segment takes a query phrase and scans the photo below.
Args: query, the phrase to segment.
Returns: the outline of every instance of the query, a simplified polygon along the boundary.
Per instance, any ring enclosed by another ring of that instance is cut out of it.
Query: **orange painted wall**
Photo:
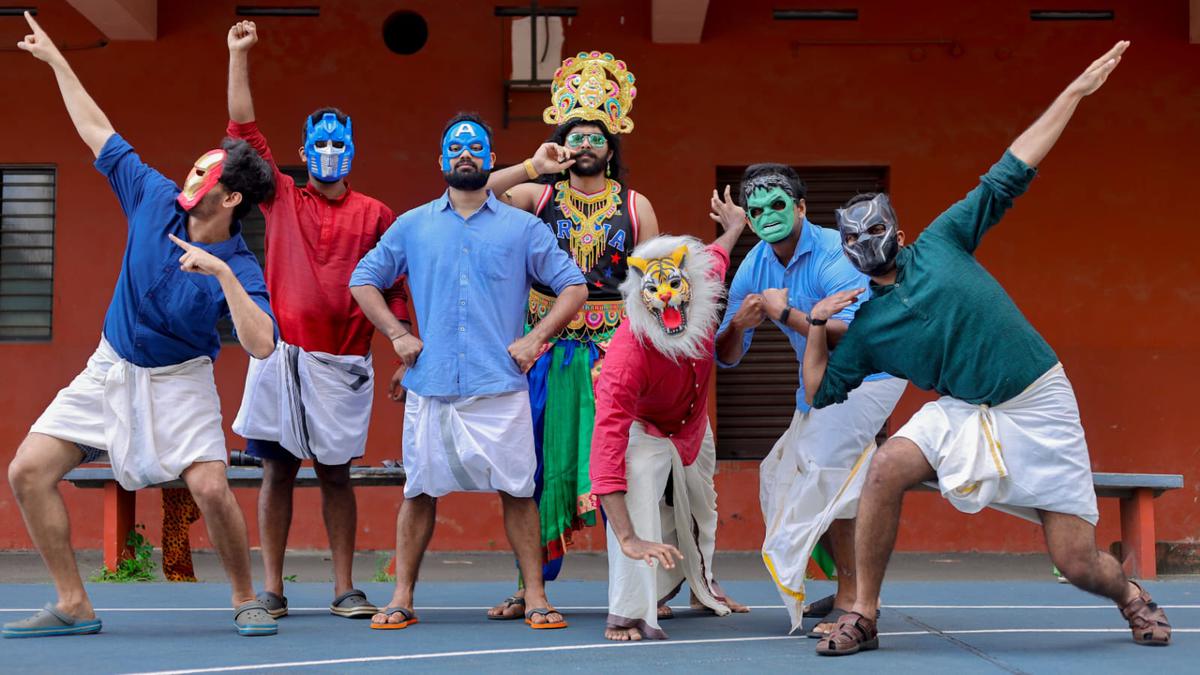
[[[1200,270],[1194,244],[1192,202],[1200,144],[1200,46],[1189,46],[1187,2],[1061,1],[1058,6],[1112,6],[1114,22],[1034,23],[1027,16],[1034,2],[858,2],[859,22],[773,22],[767,1],[712,2],[700,45],[655,45],[650,42],[650,3],[643,0],[577,0],[581,15],[567,28],[567,52],[601,47],[626,60],[639,79],[635,132],[625,147],[633,186],[651,197],[664,231],[712,235],[705,209],[716,166],[771,160],[800,165],[879,164],[891,166],[891,186],[902,222],[911,236],[961,194],[1084,65],[1121,37],[1134,44],[1105,89],[1084,104],[1028,194],[984,244],[979,255],[1057,350],[1076,386],[1096,470],[1184,473],[1188,487],[1159,500],[1159,539],[1178,540],[1200,536],[1196,504],[1200,453],[1191,398],[1200,377]],[[353,114],[358,146],[353,186],[403,210],[435,197],[443,187],[434,163],[441,122],[459,109],[475,109],[498,125],[501,115],[501,28],[488,1],[327,1],[319,19],[264,19],[252,63],[258,115],[278,154],[291,157],[304,113],[334,103]],[[83,365],[96,342],[125,237],[119,208],[71,128],[49,70],[25,54],[0,50],[0,83],[9,130],[0,163],[53,163],[59,169],[54,340],[38,344],[0,344],[0,463],[6,464],[32,420]],[[225,31],[234,19],[234,1],[181,3],[159,2],[159,40],[68,52],[68,58],[114,124],[151,164],[180,179],[196,155],[218,142],[225,124]],[[1000,515],[962,516],[932,495],[916,495],[906,503],[901,549],[1035,551],[1041,544],[1037,528]],[[487,495],[456,495],[442,500],[435,549],[504,549],[497,499]],[[718,479],[724,548],[754,549],[762,538],[755,463],[722,462]],[[390,548],[399,490],[364,489],[360,493],[360,549]],[[380,37],[383,19],[398,7],[419,11],[429,21],[430,43],[414,57],[388,53]],[[41,21],[60,44],[85,45],[99,37],[95,29],[62,1],[39,2]],[[378,396],[366,462],[399,457],[400,409]],[[99,548],[101,495],[67,487],[76,546]],[[298,492],[292,546],[315,549],[325,545],[316,490]],[[497,134],[499,158],[512,163],[528,155],[548,131],[541,123],[519,122]],[[226,421],[236,413],[247,357],[231,346],[216,365]],[[30,547],[7,484],[0,486],[0,549]],[[881,42],[951,39],[962,50],[936,45],[807,46],[801,41]],[[158,495],[144,493],[137,517],[158,540]],[[17,18],[0,18],[0,44],[12,45],[26,32]],[[514,101],[518,114],[539,113],[547,97],[523,93]],[[1102,504],[1102,541],[1116,538],[1116,505]],[[910,391],[896,413],[903,420],[928,397]],[[376,344],[381,377],[390,366],[385,343]],[[253,515],[254,491],[238,491],[247,513]],[[598,529],[581,538],[585,546],[603,546]],[[207,546],[202,527],[195,527],[196,544]],[[800,0],[786,6],[824,6]]]

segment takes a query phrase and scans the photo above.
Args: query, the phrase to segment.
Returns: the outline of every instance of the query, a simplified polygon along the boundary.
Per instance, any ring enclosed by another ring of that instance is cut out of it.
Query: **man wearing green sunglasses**
[[[535,496],[538,501],[546,559],[543,577],[548,581],[556,578],[573,531],[596,522],[596,500],[591,494],[588,460],[595,412],[593,386],[611,336],[625,315],[618,287],[627,274],[627,256],[639,242],[658,236],[658,224],[649,199],[623,184],[620,138],[597,120],[574,117],[561,124],[533,156],[522,164],[493,172],[487,185],[505,202],[541,217],[555,235],[561,248],[571,255],[588,281],[589,298],[574,320],[555,338],[553,349],[535,364],[529,375],[531,399],[540,468]],[[535,285],[531,293],[527,324],[533,325],[548,312],[556,299],[551,289]],[[523,616],[524,590],[519,591],[487,613],[491,619],[516,619]]]

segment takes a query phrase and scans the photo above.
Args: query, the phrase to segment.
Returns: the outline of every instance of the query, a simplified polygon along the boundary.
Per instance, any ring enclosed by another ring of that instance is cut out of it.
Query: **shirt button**
[[[464,306],[466,305],[466,301],[464,300],[460,300],[459,304],[460,306]]]
[[[465,328],[464,326],[460,326],[459,328],[459,332],[465,332]]]
[[[470,249],[467,247],[463,247],[462,252],[465,253],[469,253]]]
[[[465,275],[461,275],[460,277],[460,281],[465,282],[467,281],[467,276]]]

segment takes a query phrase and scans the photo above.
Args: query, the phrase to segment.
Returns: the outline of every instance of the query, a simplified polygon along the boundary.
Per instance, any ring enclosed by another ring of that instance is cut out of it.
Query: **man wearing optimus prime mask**
[[[821,638],[855,602],[854,518],[875,436],[893,410],[907,383],[884,374],[874,374],[842,404],[815,411],[806,403],[802,377],[791,424],[760,465],[760,501],[767,532],[761,555],[789,612],[792,631],[800,626],[803,615],[820,619],[808,637]],[[718,365],[735,367],[749,348],[756,326],[771,319],[784,333],[801,361],[809,332],[808,315],[816,301],[833,293],[863,286],[867,278],[843,256],[838,232],[815,225],[806,219],[805,186],[792,168],[781,164],[758,164],[748,167],[741,182],[742,210],[730,201],[727,187],[724,201],[712,196],[713,216],[728,225],[750,218],[750,225],[760,240],[744,259],[731,282],[726,312],[717,337]],[[825,531],[838,569],[836,594],[802,607],[807,561]],[[845,333],[858,306],[848,305],[831,318],[826,337],[834,344]]]
[[[323,516],[332,554],[334,585],[330,613],[347,618],[369,618],[377,611],[363,591],[353,588],[352,572],[357,516],[355,495],[349,479],[350,462],[364,455],[374,393],[374,368],[370,348],[375,329],[351,297],[347,284],[357,262],[377,243],[395,217],[385,204],[350,188],[347,182],[355,152],[351,119],[334,108],[322,108],[305,118],[302,157],[310,178],[303,189],[279,169],[257,122],[249,85],[248,52],[258,40],[255,22],[241,21],[229,30],[228,133],[249,143],[269,162],[278,187],[275,196],[260,205],[266,221],[266,278],[281,337],[275,351],[266,359],[250,361],[242,404],[232,429],[245,438],[248,453],[263,460],[264,471],[258,511],[265,579],[259,598],[277,618],[289,613],[283,590],[283,563],[292,516],[294,482],[302,460],[312,460],[320,484]],[[384,292],[392,314],[408,329],[407,298],[399,279]],[[391,378],[390,398],[400,401],[402,365]]]
[[[442,130],[439,164],[449,189],[440,198],[402,214],[356,268],[350,280],[351,292],[370,320],[391,339],[395,352],[409,367],[403,382],[408,391],[404,417],[403,459],[407,480],[397,522],[396,589],[387,609],[372,618],[372,629],[397,630],[418,622],[412,608],[419,563],[433,534],[438,498],[455,491],[498,492],[502,502],[506,531],[527,588],[525,622],[533,629],[566,628],[567,622],[549,603],[543,586],[539,518],[533,497],[536,462],[527,372],[557,334],[575,315],[587,297],[583,275],[540,218],[502,203],[485,187],[495,162],[490,131],[478,116],[461,113]],[[402,274],[407,274],[423,339],[416,338],[394,317],[380,291]],[[528,333],[524,330],[530,287],[535,281],[552,289],[559,301]]]
[[[694,237],[660,236],[637,246],[629,259],[629,275],[620,287],[628,316],[613,335],[596,390],[596,416],[591,447],[590,472],[593,493],[597,495],[606,514],[609,570],[609,602],[605,638],[618,641],[668,638],[659,625],[660,611],[687,580],[695,604],[722,617],[741,606],[726,597],[715,579],[713,568],[717,521],[714,481],[716,454],[708,413],[708,395],[714,359],[714,343],[724,291],[723,280],[729,261],[729,253],[745,226],[745,219],[731,220],[723,235],[707,247]]]
[[[204,516],[211,539],[232,584],[235,626],[241,635],[275,635],[277,622],[254,597],[245,522],[226,480],[227,453],[212,363],[222,348],[217,321],[231,315],[239,342],[253,357],[264,358],[274,349],[275,329],[261,270],[242,239],[239,220],[253,204],[268,198],[273,188],[269,166],[247,143],[230,139],[195,162],[182,189],[143,162],[94,102],[49,37],[28,13],[24,14],[32,30],[18,46],[51,66],[75,129],[96,157],[95,167],[106,176],[129,223],[126,248],[99,345],[82,372],[59,393],[34,424],[9,467],[7,475],[31,536],[53,576],[59,598],[31,617],[3,625],[5,638],[92,634],[102,628],[79,576],[70,542],[68,514],[57,484],[69,470],[108,453],[117,482],[128,491],[182,477]]]
[[[1130,43],[1119,42],[1071,83],[1032,126],[1018,137],[972,192],[933,221],[914,244],[906,246],[887,195],[861,196],[837,212],[844,250],[854,265],[870,277],[872,293],[831,356],[825,342],[826,322],[855,300],[862,288],[834,294],[814,306],[803,372],[811,404],[819,409],[844,400],[870,373],[885,371],[943,395],[923,408],[876,452],[860,502],[856,538],[858,589],[854,607],[816,648],[820,655],[845,655],[879,646],[875,618],[884,571],[895,540],[904,490],[918,483],[936,480],[943,495],[959,510],[972,514],[989,505],[1041,524],[1053,563],[1076,587],[1114,600],[1138,644],[1167,645],[1172,632],[1164,613],[1138,584],[1126,578],[1118,560],[1095,549],[1096,502],[1087,447],[1073,390],[1055,353],[973,255],[984,234],[996,224],[1033,179],[1035,170],[1056,142],[1081,100],[1101,87]]]

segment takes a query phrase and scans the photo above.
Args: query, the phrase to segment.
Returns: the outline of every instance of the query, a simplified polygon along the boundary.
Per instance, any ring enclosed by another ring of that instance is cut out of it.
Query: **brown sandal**
[[[1170,643],[1171,635],[1171,627],[1163,610],[1153,601],[1151,597],[1138,583],[1131,580],[1129,581],[1140,591],[1137,597],[1125,605],[1119,607],[1122,615],[1129,623],[1135,643],[1150,646],[1166,646]]]
[[[839,618],[830,634],[820,640],[816,648],[816,654],[826,656],[834,656],[851,655],[859,652],[877,649],[879,645],[878,639],[877,622],[856,612],[847,612]]]

